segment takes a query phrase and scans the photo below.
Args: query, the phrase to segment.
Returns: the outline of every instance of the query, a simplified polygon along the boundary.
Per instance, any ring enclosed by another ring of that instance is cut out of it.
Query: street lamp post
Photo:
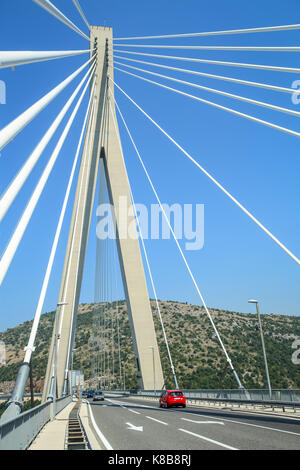
[[[53,396],[52,403],[52,408],[51,419],[55,419],[56,412],[56,408],[57,378],[57,371],[58,349],[58,344],[60,336],[59,329],[59,311],[60,307],[67,304],[67,302],[59,302],[58,304],[57,302],[56,315],[56,322],[55,343],[55,347],[54,349],[55,353],[53,367],[53,382],[52,380],[53,385],[52,392]]]
[[[71,364],[71,370],[73,370],[74,355],[74,353],[76,350],[76,348],[74,348],[72,349]]]
[[[72,396],[73,392],[73,368],[74,356],[74,352],[79,348],[75,349],[77,348],[72,348],[71,363],[71,372],[70,387],[69,386],[70,390],[70,393]]]
[[[154,387],[154,395],[156,395],[156,382],[155,365],[155,361],[154,350],[154,346],[149,346],[149,349],[152,349],[153,366],[153,371]]]
[[[269,374],[267,359],[265,347],[263,332],[262,327],[259,305],[257,300],[249,300],[248,303],[252,303],[256,305],[256,309],[257,313],[259,326],[261,338],[263,354],[265,366],[266,375],[269,393],[270,399],[272,399],[272,392]]]
[[[121,362],[121,365],[123,369],[123,383],[124,391],[126,390],[125,377],[125,371],[124,362]]]

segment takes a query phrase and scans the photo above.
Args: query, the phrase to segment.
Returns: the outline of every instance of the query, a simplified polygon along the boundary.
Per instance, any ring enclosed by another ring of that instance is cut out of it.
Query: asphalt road
[[[128,398],[109,396],[105,396],[105,401],[96,403],[89,399],[90,409],[105,448],[115,450],[285,450],[300,449],[300,420],[254,413],[241,412],[228,408],[218,410],[206,407],[195,407],[163,409],[159,408],[158,401],[147,401],[133,397]]]

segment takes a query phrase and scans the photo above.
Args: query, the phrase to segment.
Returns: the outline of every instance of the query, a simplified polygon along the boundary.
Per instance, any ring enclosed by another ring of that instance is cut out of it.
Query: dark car
[[[159,403],[160,407],[164,407],[166,408],[174,406],[178,407],[179,406],[186,407],[186,400],[182,391],[178,390],[165,390],[160,397]]]
[[[93,400],[94,401],[102,401],[104,400],[104,396],[102,392],[103,391],[97,391],[94,393]]]
[[[95,392],[92,390],[88,390],[90,391],[87,391],[86,397],[89,398],[93,398]]]

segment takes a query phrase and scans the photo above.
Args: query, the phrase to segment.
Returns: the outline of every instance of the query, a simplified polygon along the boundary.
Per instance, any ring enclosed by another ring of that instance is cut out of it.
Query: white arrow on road
[[[180,418],[183,420],[194,423],[201,424],[219,424],[224,425],[224,422],[214,421],[197,421],[185,418]]]
[[[143,426],[136,426],[131,423],[126,423],[129,427],[126,429],[137,431],[143,432]]]

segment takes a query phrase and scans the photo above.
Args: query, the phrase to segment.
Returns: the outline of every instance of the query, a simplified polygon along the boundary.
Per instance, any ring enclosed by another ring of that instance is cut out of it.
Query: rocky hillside
[[[236,388],[236,384],[226,364],[224,356],[211,325],[202,307],[171,301],[159,301],[180,388]],[[113,383],[111,344],[114,343],[114,356],[115,386],[119,387],[120,382],[119,375],[118,338],[116,324],[116,302],[108,304],[83,304],[79,307],[74,358],[74,369],[83,369],[88,386],[96,385],[92,378],[99,374],[103,357],[101,344],[106,344],[106,361],[110,366],[110,373],[106,380],[109,384]],[[256,315],[211,309],[212,316],[239,376],[247,388],[265,388],[266,384],[259,332],[257,328],[257,320]],[[300,337],[300,318],[295,316],[286,316],[270,314],[262,316],[271,380],[273,388],[300,388],[300,366],[292,363],[292,344],[295,339]],[[32,321],[0,333],[0,341],[4,341],[6,348],[6,365],[0,368],[0,390],[6,394],[12,389],[16,374],[24,354],[23,350],[28,338]],[[33,373],[36,392],[42,390],[54,317],[54,311],[42,315],[33,361]],[[120,341],[120,357],[125,366],[126,388],[137,388],[136,372],[129,323],[125,301],[118,301]],[[151,301],[153,314],[167,387],[174,387],[159,320],[155,306],[155,301]],[[103,317],[105,311],[105,328],[101,343],[97,334],[97,329]],[[112,338],[111,317],[115,326]]]

